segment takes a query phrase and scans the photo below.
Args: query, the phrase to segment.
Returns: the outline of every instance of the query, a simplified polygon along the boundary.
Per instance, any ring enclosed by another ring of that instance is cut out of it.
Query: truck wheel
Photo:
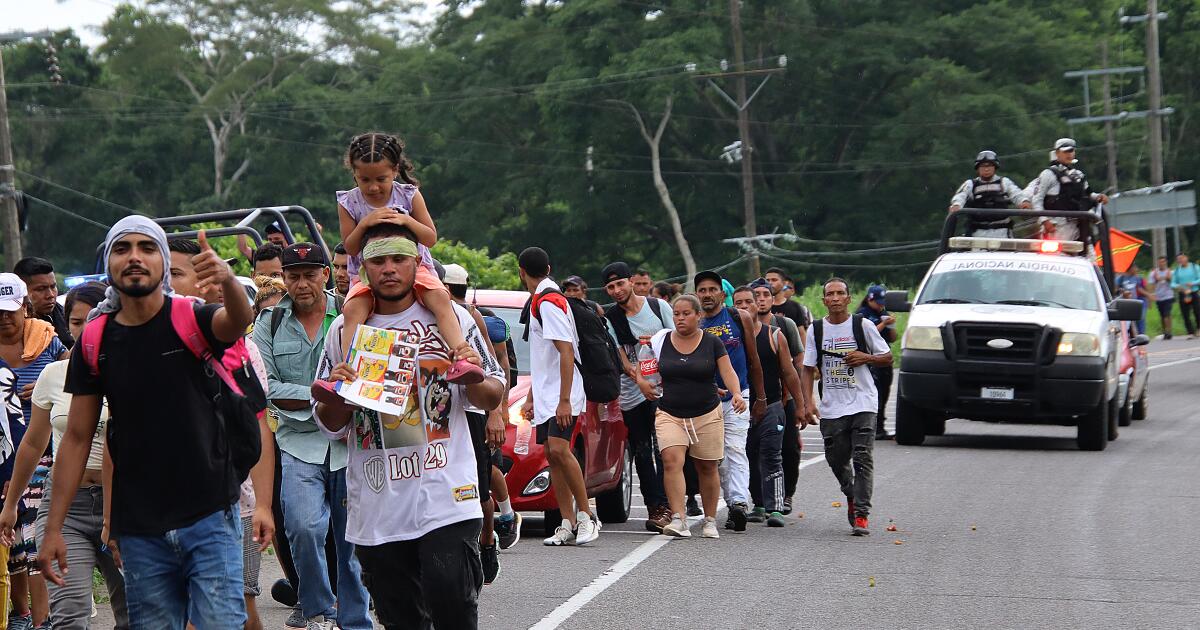
[[[1119,431],[1118,427],[1119,423],[1120,409],[1117,398],[1115,396],[1108,402],[1108,440],[1113,441],[1117,439],[1119,435]]]
[[[1081,417],[1078,422],[1077,444],[1081,450],[1090,451],[1101,451],[1105,449],[1108,443],[1108,416],[1109,404],[1105,400],[1097,405],[1093,411]]]
[[[921,445],[924,441],[926,433],[920,409],[902,397],[898,395],[896,402],[895,420],[896,424],[895,440],[899,445],[914,446]]]
[[[623,523],[627,521],[630,515],[632,496],[632,474],[633,464],[632,447],[627,441],[624,451],[623,466],[618,486],[596,497],[597,517],[604,523]]]
[[[1132,411],[1133,401],[1130,400],[1127,392],[1126,398],[1120,406],[1118,413],[1118,425],[1121,427],[1125,427],[1130,426],[1132,419]]]
[[[1131,416],[1133,420],[1143,420],[1147,418],[1148,410],[1148,399],[1147,395],[1149,387],[1148,380],[1144,385],[1140,397],[1132,404]]]
[[[926,417],[923,422],[925,436],[943,436],[945,433],[946,423],[947,419],[943,416],[941,417]]]

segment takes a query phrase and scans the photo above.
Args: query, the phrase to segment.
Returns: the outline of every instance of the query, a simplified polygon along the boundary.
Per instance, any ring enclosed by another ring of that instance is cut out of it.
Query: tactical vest
[[[1044,199],[1044,208],[1051,210],[1083,211],[1090,209],[1091,203],[1088,184],[1084,173],[1078,169],[1055,161],[1047,168],[1057,179],[1060,189],[1057,195],[1046,195]]]
[[[972,180],[972,191],[965,203],[966,207],[992,209],[1012,207],[1012,201],[1004,190],[1003,178],[997,177],[992,181],[985,181],[977,177]],[[971,218],[968,222],[968,234],[981,229],[990,229],[1011,228],[1012,224],[1011,216],[1002,218],[986,219]]]

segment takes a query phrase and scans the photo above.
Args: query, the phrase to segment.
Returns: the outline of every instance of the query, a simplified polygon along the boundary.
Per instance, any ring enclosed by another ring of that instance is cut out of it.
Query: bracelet
[[[757,401],[765,401],[768,399],[765,397],[759,397],[754,399]]]

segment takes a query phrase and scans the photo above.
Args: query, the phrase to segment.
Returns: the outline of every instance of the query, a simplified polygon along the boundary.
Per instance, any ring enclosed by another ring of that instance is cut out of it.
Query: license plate
[[[981,397],[985,399],[1000,400],[1014,400],[1014,388],[994,387],[983,387],[981,390]]]

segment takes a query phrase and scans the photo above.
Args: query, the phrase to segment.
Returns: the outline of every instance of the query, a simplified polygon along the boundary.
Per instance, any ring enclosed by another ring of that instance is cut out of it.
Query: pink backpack
[[[250,355],[244,339],[240,339],[224,351],[219,362],[213,355],[212,350],[199,326],[194,308],[200,302],[189,297],[171,296],[170,301],[170,316],[172,327],[189,351],[205,365],[204,391],[214,403],[213,409],[220,420],[233,469],[239,480],[245,479],[261,455],[261,442],[258,419],[266,412],[267,401],[265,393],[251,362]],[[85,362],[93,376],[99,376],[103,333],[109,320],[108,314],[102,314],[87,323],[79,341]]]

